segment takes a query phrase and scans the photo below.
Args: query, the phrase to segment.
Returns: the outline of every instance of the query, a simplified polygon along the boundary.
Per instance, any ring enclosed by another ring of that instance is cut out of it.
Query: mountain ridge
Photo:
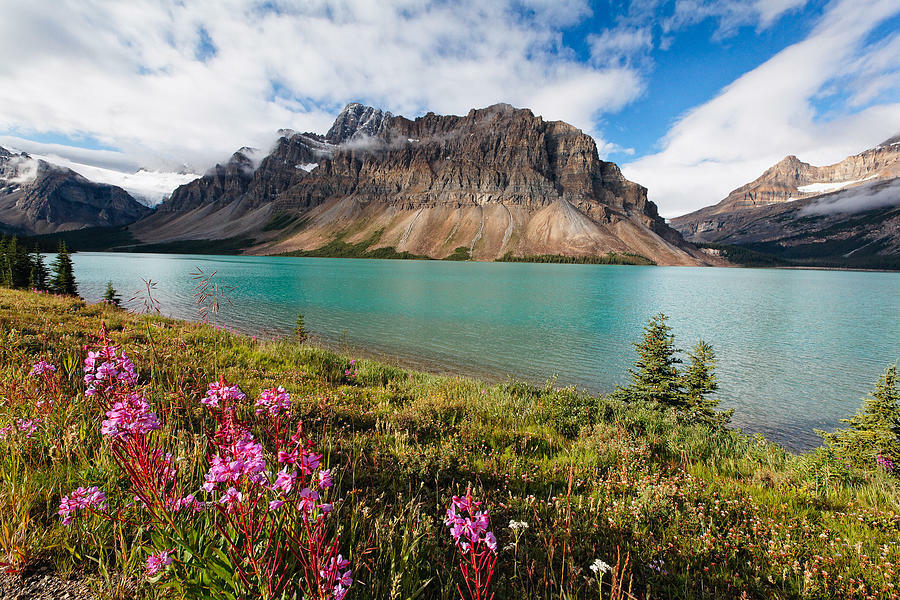
[[[74,171],[33,157],[26,153],[13,153],[0,146],[0,226],[11,233],[30,235],[54,233],[92,227],[115,227],[129,224],[151,213],[151,209],[136,201],[130,194],[120,187],[91,181]]]
[[[217,165],[208,175],[175,190],[158,211],[130,228],[141,241],[155,243],[189,239],[212,239],[248,235],[255,239],[250,253],[281,253],[317,249],[339,238],[356,243],[380,232],[375,246],[441,259],[466,246],[471,257],[489,261],[509,252],[520,256],[541,254],[594,255],[612,252],[636,252],[663,264],[708,264],[711,260],[664,223],[643,187],[624,178],[616,164],[599,160],[593,139],[563,121],[545,121],[530,111],[501,104],[470,110],[466,116],[425,115],[412,120],[353,102],[343,110],[325,136],[286,132],[251,174],[237,152],[226,165]]]
[[[791,155],[768,169],[757,179],[734,190],[719,203],[671,220],[670,224],[694,243],[736,246],[766,254],[787,264],[900,268],[900,134],[876,146],[824,167],[813,166]],[[759,261],[761,256],[753,256],[750,260]]]

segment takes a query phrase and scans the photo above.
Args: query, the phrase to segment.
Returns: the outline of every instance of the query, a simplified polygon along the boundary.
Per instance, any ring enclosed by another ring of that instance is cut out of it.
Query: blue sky
[[[493,0],[399,0],[213,1],[170,0],[22,2],[0,1],[0,144],[123,172],[138,168],[203,170],[241,146],[268,147],[280,127],[324,132],[345,102],[359,101],[411,117],[429,112],[463,114],[471,108],[503,101],[573,123],[595,137],[601,156],[619,163],[627,177],[648,187],[663,216],[674,216],[715,202],[789,153],[819,165],[836,161],[900,132],[900,4],[893,0]]]

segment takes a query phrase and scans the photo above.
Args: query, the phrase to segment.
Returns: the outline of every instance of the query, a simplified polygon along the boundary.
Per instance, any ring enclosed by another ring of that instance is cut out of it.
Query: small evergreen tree
[[[48,272],[42,255],[37,245],[36,245],[30,256],[31,268],[30,283],[30,287],[42,291],[48,289]]]
[[[74,271],[71,258],[64,242],[60,242],[58,254],[52,265],[53,273],[53,277],[51,283],[51,288],[55,293],[65,295],[77,295],[77,286],[74,275]]]
[[[11,286],[11,278],[10,265],[8,257],[8,248],[9,240],[7,236],[3,235],[0,239],[0,286],[7,287]]]
[[[8,242],[6,253],[9,272],[9,286],[18,289],[23,289],[28,287],[30,283],[32,266],[30,257],[24,245],[18,242],[15,236]]]
[[[666,323],[668,317],[661,313],[651,318],[644,330],[644,337],[641,342],[634,344],[639,356],[634,369],[629,369],[631,384],[625,388],[619,388],[614,395],[627,401],[649,401],[680,409],[686,404],[681,387],[681,380],[676,365],[682,362],[675,354],[681,351],[675,347],[674,337],[671,333],[671,328]]]
[[[900,392],[897,381],[897,365],[886,369],[877,382],[875,388],[865,400],[862,408],[851,419],[841,419],[850,426],[830,433],[818,432],[823,438],[826,444],[838,458],[864,468],[874,468],[879,455],[896,464],[900,459]]]
[[[121,298],[118,294],[113,285],[112,281],[107,281],[107,288],[103,298],[105,301],[117,307],[121,307]]]
[[[733,409],[722,412],[715,410],[720,400],[708,396],[718,390],[717,378],[715,373],[716,357],[711,345],[701,339],[688,354],[690,362],[682,376],[682,386],[685,398],[684,419],[688,421],[723,426],[727,424],[733,414]]]
[[[296,324],[294,332],[296,341],[299,343],[305,343],[308,338],[308,333],[305,326],[304,318],[302,314],[298,314],[296,320]]]

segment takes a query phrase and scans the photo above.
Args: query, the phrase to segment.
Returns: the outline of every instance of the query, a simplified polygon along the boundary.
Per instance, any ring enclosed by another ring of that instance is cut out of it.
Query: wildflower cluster
[[[342,600],[353,582],[350,564],[338,551],[338,540],[324,524],[334,507],[323,498],[333,483],[333,471],[323,467],[323,456],[303,434],[302,425],[290,426],[291,395],[280,385],[262,391],[255,405],[257,415],[274,416],[259,423],[265,428],[259,439],[252,433],[251,424],[238,418],[249,410],[241,389],[222,378],[210,383],[200,402],[209,409],[217,425],[206,434],[209,441],[206,470],[201,487],[189,493],[190,477],[179,474],[179,459],[166,449],[172,436],[139,386],[134,366],[122,348],[109,342],[104,328],[97,346],[89,348],[84,370],[88,394],[97,398],[106,415],[99,432],[108,440],[110,455],[131,484],[127,494],[135,499],[115,511],[107,511],[106,495],[97,488],[79,488],[61,500],[59,514],[68,526],[80,509],[92,509],[105,517],[163,532],[155,541],[146,563],[147,576],[160,576],[177,560],[181,568],[166,575],[177,579],[183,570],[189,577],[219,577],[221,573],[230,573],[220,584],[231,589],[235,597],[277,597],[296,586],[306,598],[320,600]],[[214,556],[198,554],[186,532],[207,527],[217,530],[225,542],[225,553]],[[48,366],[38,364],[33,371],[39,374],[48,373]],[[274,439],[274,447],[267,449],[262,441]],[[273,475],[269,467],[276,463],[279,470]],[[229,561],[223,571],[222,557]]]
[[[464,593],[461,586],[456,586],[463,600],[489,600],[494,597],[489,592],[497,559],[497,539],[490,530],[489,515],[487,511],[477,510],[481,503],[472,499],[470,489],[464,497],[454,496],[446,514],[445,524],[448,528],[456,546],[460,552],[459,564],[462,572],[468,594]]]
[[[147,559],[146,564],[147,574],[152,576],[157,574],[173,563],[173,558],[169,555],[170,551],[164,550],[158,553],[150,555]]]
[[[130,387],[136,385],[137,379],[133,363],[119,346],[107,344],[105,328],[102,332],[103,344],[96,350],[88,350],[87,357],[84,362],[84,382],[87,387],[85,394],[89,396],[97,395],[99,391],[106,394],[111,393],[114,387],[121,385],[125,387]]]
[[[228,386],[224,378],[209,384],[207,393],[201,402],[211,408],[222,408],[233,403],[240,402],[246,399],[246,395],[241,391],[237,385]]]
[[[329,561],[327,567],[320,570],[320,576],[324,581],[333,582],[332,595],[333,600],[343,600],[353,582],[352,575],[352,571],[349,569],[350,563],[339,554]]]
[[[267,412],[272,416],[276,416],[288,410],[291,404],[290,395],[285,390],[285,388],[279,386],[274,388],[266,389],[261,392],[260,396],[256,403],[257,408],[255,413],[260,414]]]
[[[44,360],[40,360],[40,361],[34,364],[30,372],[29,371],[29,376],[39,376],[56,372],[56,368],[53,364],[49,363]]]
[[[893,461],[880,454],[876,456],[876,465],[881,468],[888,473],[894,473],[895,467]]]
[[[90,488],[79,487],[67,496],[63,497],[60,502],[58,513],[63,518],[62,523],[69,526],[76,511],[86,509],[90,509],[98,511],[105,511],[107,508],[107,499],[105,494],[96,487],[88,487]]]
[[[101,422],[101,434],[114,439],[123,440],[129,436],[142,436],[159,429],[160,425],[157,415],[150,410],[149,402],[141,393],[130,392],[123,395],[113,403],[112,409],[106,412],[107,419]]]

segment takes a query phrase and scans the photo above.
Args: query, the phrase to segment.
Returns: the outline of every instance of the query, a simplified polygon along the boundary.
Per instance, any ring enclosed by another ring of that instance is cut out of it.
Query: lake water
[[[819,444],[813,428],[832,428],[855,411],[882,371],[900,358],[900,273],[834,271],[538,264],[101,253],[77,253],[73,257],[80,294],[89,302],[101,298],[109,279],[126,300],[142,286],[141,277],[155,281],[163,315],[198,320],[191,273],[199,267],[227,287],[234,305],[222,304],[219,321],[251,334],[291,335],[297,313],[303,313],[308,330],[326,344],[365,349],[365,354],[437,371],[500,379],[510,377],[541,383],[556,375],[558,386],[573,385],[595,392],[608,392],[627,381],[627,369],[636,357],[633,346],[650,316],[661,311],[669,316],[679,348],[690,348],[700,336],[712,344],[718,356],[721,406],[736,409],[733,422],[748,431],[759,432],[797,451]]]

